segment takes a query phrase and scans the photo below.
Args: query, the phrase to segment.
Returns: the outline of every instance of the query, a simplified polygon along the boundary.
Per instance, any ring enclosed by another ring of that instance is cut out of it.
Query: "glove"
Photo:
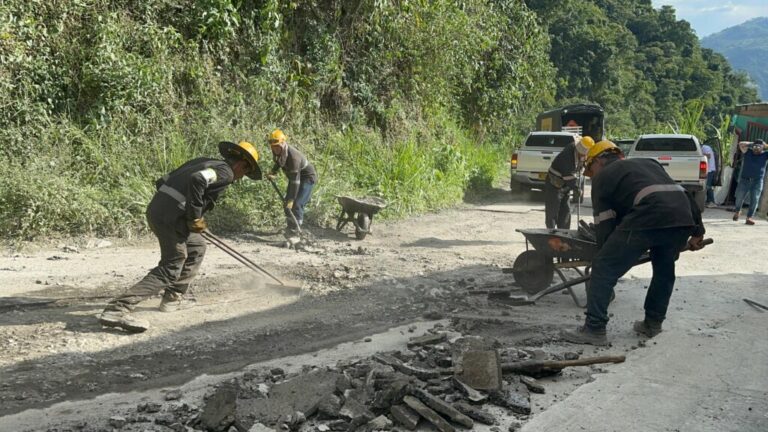
[[[687,246],[688,250],[693,251],[699,250],[705,247],[704,246],[703,241],[703,237],[699,236],[694,236],[689,239],[688,242]]]
[[[291,209],[292,209],[294,202],[293,200],[288,200],[285,205],[285,208],[290,210]]]
[[[204,218],[198,218],[187,222],[187,225],[190,231],[196,233],[200,233],[206,230],[207,228],[207,224]]]

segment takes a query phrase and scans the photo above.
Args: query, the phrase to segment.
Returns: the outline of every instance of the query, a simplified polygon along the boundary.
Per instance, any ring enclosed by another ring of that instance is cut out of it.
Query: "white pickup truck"
[[[573,133],[563,132],[538,131],[529,133],[523,145],[511,156],[511,180],[510,187],[512,191],[519,191],[534,188],[541,189],[544,185],[544,179],[553,160],[568,143],[575,142]]]
[[[680,134],[649,134],[638,136],[626,158],[648,158],[656,160],[662,165],[671,178],[687,190],[692,191],[700,210],[703,210],[706,196],[707,157],[703,155],[699,141],[695,136]]]

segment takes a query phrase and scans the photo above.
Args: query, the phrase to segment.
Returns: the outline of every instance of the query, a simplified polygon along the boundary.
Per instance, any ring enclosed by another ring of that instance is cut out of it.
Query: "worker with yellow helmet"
[[[644,254],[649,253],[653,269],[653,276],[646,295],[644,320],[635,322],[633,328],[637,333],[650,337],[659,333],[666,314],[675,281],[675,262],[680,251],[687,247],[695,251],[703,247],[704,228],[699,210],[692,196],[673,180],[656,160],[643,158],[624,159],[623,152],[613,143],[604,139],[591,147],[585,161],[585,174],[593,179],[591,193],[598,252],[592,260],[591,278],[587,296],[586,318],[584,324],[573,330],[564,330],[561,334],[566,341],[583,344],[607,345],[606,327],[609,318],[608,308],[617,280],[633,267]]]
[[[284,205],[289,233],[299,230],[303,222],[306,203],[310,200],[313,188],[318,179],[316,169],[301,152],[287,143],[287,137],[281,129],[275,129],[267,138],[273,156],[274,164],[267,178],[274,178],[278,170],[282,170],[287,178],[288,184],[284,199]]]
[[[571,220],[570,196],[572,191],[575,198],[580,200],[580,191],[578,185],[578,175],[581,170],[583,161],[588,151],[594,144],[594,140],[588,136],[581,137],[576,136],[573,142],[567,144],[551,163],[545,181],[544,189],[545,207],[545,224],[548,229],[570,229]]]
[[[219,142],[218,149],[224,160],[204,157],[193,159],[156,181],[156,192],[148,206],[146,214],[149,227],[158,239],[161,253],[159,264],[125,293],[110,302],[98,318],[103,326],[120,328],[133,333],[146,331],[150,323],[132,316],[131,312],[138,303],[163,291],[163,296],[159,309],[163,312],[170,312],[195,305],[195,301],[187,291],[201,264],[206,250],[206,244],[201,234],[207,227],[204,215],[230,184],[246,176],[256,180],[261,179],[261,171],[258,164],[259,153],[250,142]]]

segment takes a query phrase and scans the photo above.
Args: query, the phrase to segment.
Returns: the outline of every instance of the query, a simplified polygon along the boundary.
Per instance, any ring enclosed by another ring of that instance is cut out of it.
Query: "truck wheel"
[[[518,182],[513,179],[510,182],[510,189],[513,194],[523,193],[526,189],[526,188]]]

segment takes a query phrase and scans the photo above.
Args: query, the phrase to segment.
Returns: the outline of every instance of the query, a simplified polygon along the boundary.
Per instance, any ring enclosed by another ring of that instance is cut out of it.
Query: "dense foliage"
[[[766,59],[768,59],[768,16],[750,20],[742,24],[728,28],[718,33],[703,38],[701,42],[702,46],[723,54],[734,68],[747,72],[757,86],[761,97],[763,101],[768,101],[768,67],[766,67]]]
[[[318,167],[320,176],[310,216],[321,223],[337,211],[333,194],[376,194],[390,201],[389,216],[449,206],[462,198],[465,189],[487,187],[498,177],[511,133],[527,123],[532,113],[551,102],[553,69],[547,59],[548,37],[537,24],[535,15],[515,0],[450,2],[334,0],[295,1],[169,0],[17,0],[0,3],[0,89],[3,174],[0,178],[0,232],[7,236],[27,238],[42,234],[92,232],[107,234],[130,233],[143,223],[143,210],[152,194],[152,180],[196,155],[214,155],[217,140],[250,139],[265,151],[264,138],[273,127],[281,127]],[[243,183],[234,188],[213,215],[215,228],[261,226],[281,218],[269,185]]]
[[[702,120],[716,122],[722,113],[728,113],[738,104],[756,101],[755,90],[749,87],[746,75],[733,70],[723,56],[700,46],[698,39],[688,23],[676,19],[674,10],[670,5],[654,10],[650,0],[526,0],[526,4],[538,14],[551,35],[552,47],[550,55],[553,63],[558,69],[557,100],[594,100],[606,109],[610,133],[615,136],[623,135],[631,136],[640,131],[655,131],[682,118],[688,102],[699,99],[703,104]]]
[[[130,235],[143,225],[143,211],[153,192],[153,180],[193,156],[214,155],[217,140],[251,140],[265,152],[264,137],[270,129],[280,126],[317,166],[320,174],[309,217],[323,224],[336,212],[335,194],[378,195],[392,202],[384,216],[401,215],[452,205],[469,189],[488,188],[502,171],[509,148],[530,125],[539,110],[572,100],[593,100],[605,105],[615,130],[628,133],[654,128],[675,118],[689,99],[704,100],[704,113],[711,116],[753,96],[720,55],[701,49],[687,24],[676,21],[671,9],[652,10],[649,1],[529,1],[534,12],[518,0],[421,1],[417,0],[77,0],[11,0],[0,3],[0,164],[0,236],[30,239],[40,235],[87,233]],[[212,216],[215,229],[260,227],[279,220],[281,214],[269,185],[244,181],[231,188]]]

